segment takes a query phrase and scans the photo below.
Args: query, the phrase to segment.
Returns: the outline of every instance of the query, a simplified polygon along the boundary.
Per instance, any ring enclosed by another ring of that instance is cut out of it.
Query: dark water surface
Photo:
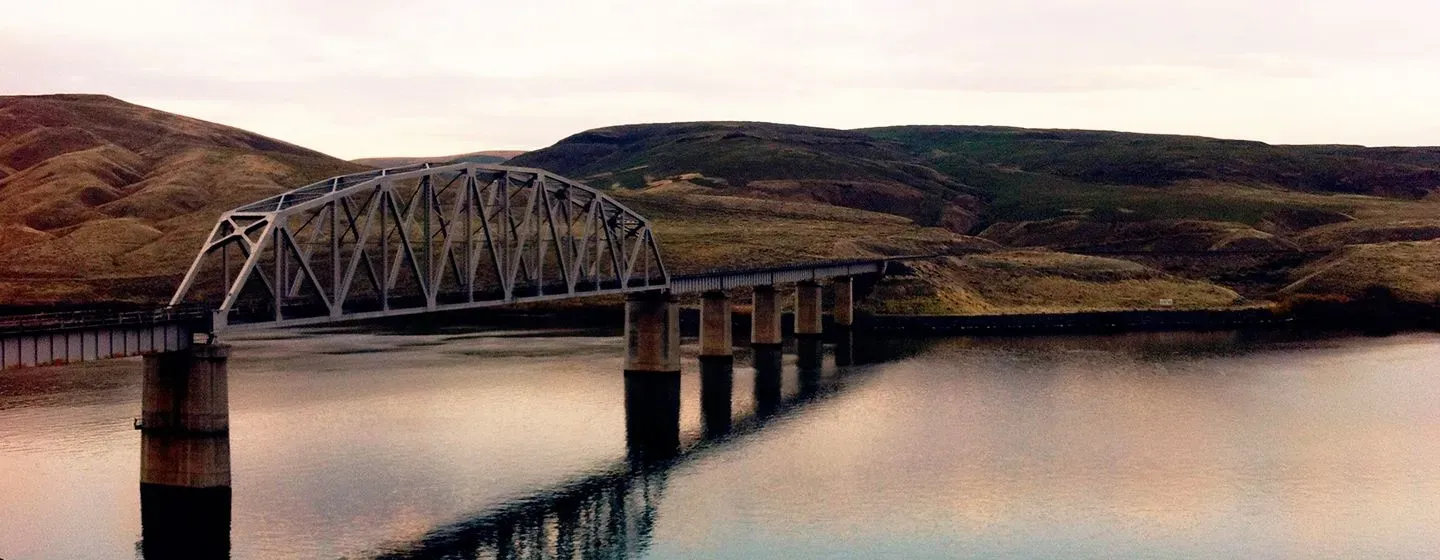
[[[625,390],[618,337],[539,332],[392,336],[360,333],[235,341],[230,373],[233,492],[228,546],[234,558],[507,557],[787,558],[1437,558],[1440,547],[1440,336],[1427,334],[1374,338],[1289,339],[1229,333],[942,340],[856,344],[858,365],[802,374],[788,355],[777,392],[742,359],[734,369],[729,416],[723,415],[723,384],[705,387],[692,356],[681,382],[680,448],[639,461],[627,450]],[[143,556],[139,470],[139,361],[126,360],[0,374],[0,558],[134,558]]]

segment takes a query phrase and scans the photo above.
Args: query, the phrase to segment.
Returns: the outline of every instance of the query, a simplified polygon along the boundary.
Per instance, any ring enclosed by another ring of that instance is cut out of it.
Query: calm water
[[[734,368],[730,426],[702,417],[701,377],[692,357],[682,380],[680,449],[644,463],[628,459],[619,338],[556,333],[491,333],[391,336],[361,333],[236,342],[231,365],[233,500],[229,548],[235,558],[501,557],[796,558],[1436,558],[1440,550],[1440,336],[1419,334],[1380,339],[1265,340],[1230,333],[950,340],[856,345],[859,365],[801,374],[788,355],[777,395],[743,360]],[[138,455],[139,361],[130,360],[0,374],[0,556],[7,560],[39,558],[132,558],[142,556]]]

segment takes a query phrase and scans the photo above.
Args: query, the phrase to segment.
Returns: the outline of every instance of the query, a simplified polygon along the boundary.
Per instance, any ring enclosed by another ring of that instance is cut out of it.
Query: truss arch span
[[[467,163],[413,165],[331,178],[225,212],[218,219],[170,302],[173,307],[189,302],[207,302],[215,307],[215,328],[291,326],[666,288],[670,281],[649,221],[614,199],[584,184],[538,169]]]

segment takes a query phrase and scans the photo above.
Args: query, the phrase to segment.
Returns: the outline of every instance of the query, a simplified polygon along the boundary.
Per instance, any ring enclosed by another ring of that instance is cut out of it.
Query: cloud
[[[19,4],[0,24],[0,93],[83,91],[109,94],[240,126],[346,156],[462,151],[501,147],[539,147],[588,126],[640,121],[722,118],[769,119],[827,126],[857,123],[948,122],[985,116],[1019,124],[1045,114],[1060,122],[1250,137],[1280,141],[1421,143],[1440,141],[1412,123],[1440,118],[1428,100],[1440,83],[1421,69],[1440,67],[1440,36],[1426,28],[1440,13],[1440,5],[1422,1],[1022,0],[1000,3],[894,0],[696,1],[692,2],[541,0],[505,3],[450,0],[364,0],[344,5],[266,0],[247,2],[146,0],[119,4],[85,0]],[[1313,104],[1365,108],[1365,118],[1325,128],[1304,123]],[[1143,107],[1185,107],[1180,114],[1146,111]],[[1056,106],[1083,108],[1084,114],[1052,113]],[[1288,104],[1273,101],[1281,94],[1306,98]],[[1236,95],[1270,112],[1252,113]]]

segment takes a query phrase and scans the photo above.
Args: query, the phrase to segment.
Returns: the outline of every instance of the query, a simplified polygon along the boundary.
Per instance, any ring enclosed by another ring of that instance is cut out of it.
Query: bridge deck
[[[661,283],[638,280],[627,286],[605,284],[577,294],[562,285],[547,286],[535,289],[533,294],[481,301],[463,301],[350,313],[340,316],[285,317],[278,321],[272,319],[220,324],[210,306],[195,305],[134,311],[113,311],[97,310],[0,317],[0,367],[9,368],[60,364],[139,355],[147,353],[179,350],[189,347],[193,334],[221,331],[226,332],[323,325],[428,313],[503,306],[518,303],[559,300],[598,295],[613,295],[657,290],[680,294],[789,283],[865,274],[883,274],[888,261],[925,258],[921,256],[900,256],[718,271],[672,277]]]

